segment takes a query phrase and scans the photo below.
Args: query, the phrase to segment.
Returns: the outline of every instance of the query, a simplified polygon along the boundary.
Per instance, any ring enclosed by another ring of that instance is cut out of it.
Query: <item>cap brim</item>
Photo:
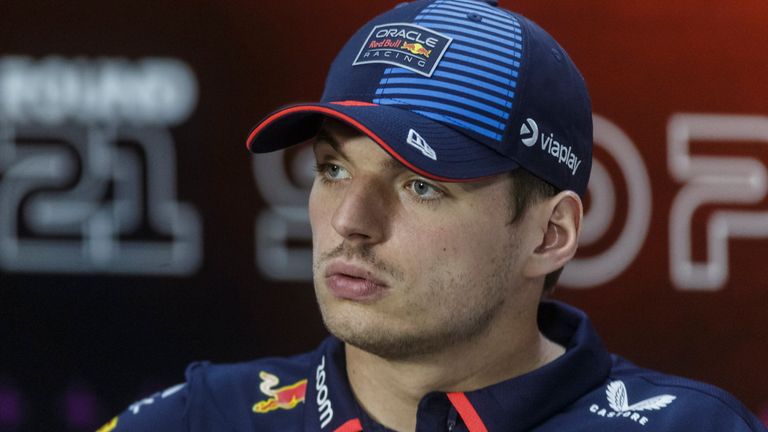
[[[514,170],[519,166],[515,161],[441,123],[421,115],[395,107],[371,104],[312,103],[287,106],[271,114],[256,125],[249,135],[246,144],[249,150],[255,153],[265,153],[285,148],[309,140],[315,136],[325,118],[331,118],[344,122],[369,137],[394,158],[411,170],[425,177],[441,181],[472,181]]]

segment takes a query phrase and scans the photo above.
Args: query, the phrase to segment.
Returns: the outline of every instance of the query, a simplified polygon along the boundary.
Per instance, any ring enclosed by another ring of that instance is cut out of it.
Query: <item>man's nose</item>
[[[372,182],[353,181],[345,190],[332,219],[332,225],[339,235],[349,242],[362,243],[377,243],[383,241],[387,234],[387,220],[389,216],[388,204],[391,200],[383,190],[383,187]]]

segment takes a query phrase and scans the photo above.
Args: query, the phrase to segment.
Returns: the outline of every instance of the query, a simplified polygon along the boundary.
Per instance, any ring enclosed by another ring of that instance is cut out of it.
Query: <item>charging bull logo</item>
[[[253,407],[254,412],[262,414],[270,412],[279,409],[289,410],[294,408],[300,403],[304,402],[307,388],[307,379],[302,380],[284,387],[276,388],[280,381],[276,376],[262,370],[259,375],[262,381],[259,388],[261,392],[270,397],[270,398],[257,402]]]
[[[427,50],[422,44],[418,43],[406,43],[402,45],[402,49],[410,51],[413,54],[421,55],[427,58],[429,58],[432,50]]]

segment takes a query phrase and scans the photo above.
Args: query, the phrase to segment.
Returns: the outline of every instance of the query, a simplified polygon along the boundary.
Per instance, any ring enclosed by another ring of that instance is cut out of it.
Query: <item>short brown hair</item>
[[[555,196],[560,191],[550,184],[534,175],[522,168],[518,168],[510,173],[513,183],[510,202],[511,206],[512,218],[509,224],[514,224],[519,221],[531,206],[545,199]],[[563,269],[562,267],[546,275],[543,287],[542,297],[552,293]]]

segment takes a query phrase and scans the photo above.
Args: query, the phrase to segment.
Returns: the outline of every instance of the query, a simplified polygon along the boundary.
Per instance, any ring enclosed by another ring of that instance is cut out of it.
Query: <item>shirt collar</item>
[[[585,313],[561,302],[542,302],[539,311],[539,327],[548,338],[565,347],[566,351],[563,355],[546,365],[529,373],[474,391],[463,393],[488,430],[521,431],[528,430],[559,412],[592,389],[603,384],[610,371],[610,358]],[[310,430],[351,432],[360,429],[351,426],[358,424],[371,425],[372,421],[365,414],[356,402],[347,379],[344,344],[333,336],[324,341],[314,355],[313,367],[310,371],[306,396],[305,429]],[[435,416],[435,410],[444,410],[441,418],[449,418],[452,407],[444,393],[429,393],[419,404],[419,424],[423,424],[421,416]]]
[[[603,384],[610,371],[611,363],[610,357],[585,313],[575,308],[556,302],[543,302],[539,309],[539,328],[550,339],[566,348],[566,352],[555,360],[536,370],[482,389],[465,393],[467,397],[489,430],[520,431],[528,430],[563,410],[589,391]]]

